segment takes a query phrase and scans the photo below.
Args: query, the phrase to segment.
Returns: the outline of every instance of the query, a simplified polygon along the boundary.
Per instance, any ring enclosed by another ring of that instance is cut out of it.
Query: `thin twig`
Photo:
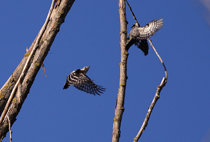
[[[140,25],[133,11],[132,10],[132,9],[130,5],[127,0],[125,0],[132,14],[134,19],[138,25],[139,27]]]
[[[28,58],[22,71],[20,76],[17,81],[13,89],[9,98],[5,107],[3,111],[0,119],[0,123],[2,123],[7,112],[9,108],[11,102],[14,97],[15,93],[19,83],[21,82],[24,77],[29,65],[29,63],[33,56],[36,50],[39,46],[39,42],[43,34],[50,19],[51,14],[55,4],[56,0],[52,0],[51,6],[47,16],[46,20],[39,33],[37,37],[37,39]]]
[[[127,74],[127,63],[128,53],[126,49],[127,31],[126,15],[125,8],[125,0],[119,0],[119,6],[120,24],[120,39],[121,55],[120,70],[120,74],[119,87],[117,97],[115,109],[115,115],[113,121],[113,127],[112,138],[112,142],[119,142],[120,135],[121,131],[120,132],[121,122],[124,110],[124,102],[126,86]]]
[[[159,95],[162,89],[165,85],[167,82],[167,70],[165,65],[163,61],[156,50],[150,39],[147,40],[150,42],[151,46],[159,59],[163,66],[165,73],[165,78],[164,76],[160,84],[158,85],[155,95],[149,108],[143,123],[139,131],[136,136],[133,140],[133,142],[137,142],[141,136],[147,125],[150,118],[150,116],[155,105],[160,96]]]
[[[149,41],[151,46],[159,59],[164,68],[165,75],[166,81],[167,79],[167,70],[165,65],[162,59],[156,50],[151,40],[152,39],[148,39],[148,41]]]
[[[12,142],[12,137],[11,124],[8,114],[7,116],[9,127],[10,138],[10,142]]]
[[[46,70],[45,71],[44,61],[42,64],[42,68],[44,72],[45,77],[47,77]]]

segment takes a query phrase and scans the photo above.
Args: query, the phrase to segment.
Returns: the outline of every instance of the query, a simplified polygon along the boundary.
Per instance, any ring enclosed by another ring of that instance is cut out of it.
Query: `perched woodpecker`
[[[146,56],[148,53],[148,48],[149,50],[147,40],[149,38],[163,26],[163,19],[158,19],[160,20],[154,20],[149,23],[146,26],[142,27],[138,25],[140,24],[136,23],[132,26],[131,32],[130,30],[128,41],[127,39],[127,41],[126,48],[128,49],[134,44],[143,51]]]
[[[88,71],[90,67],[88,66],[86,66],[81,69],[78,69],[71,72],[68,76],[66,80],[66,82],[63,88],[63,89],[67,89],[70,85],[72,85],[76,88],[87,93],[89,93],[95,95],[101,95],[105,90],[106,89],[100,86],[95,84],[86,74]]]

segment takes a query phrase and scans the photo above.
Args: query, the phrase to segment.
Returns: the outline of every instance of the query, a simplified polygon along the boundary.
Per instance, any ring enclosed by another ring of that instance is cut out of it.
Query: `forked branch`
[[[163,77],[161,82],[158,86],[154,97],[152,102],[149,108],[143,123],[139,131],[136,136],[133,140],[133,142],[137,142],[141,136],[148,123],[149,120],[153,109],[156,103],[159,98],[160,93],[162,89],[165,85],[167,82],[167,70],[165,65],[162,59],[156,50],[151,40],[150,39],[146,39],[150,42],[150,44],[160,61],[164,69],[165,75],[165,77]],[[134,12],[133,12],[131,7],[127,0],[126,1],[126,2],[132,14],[134,19],[139,26],[141,25],[138,22],[137,18],[135,16]]]
[[[149,41],[151,46],[159,59],[164,69],[165,75],[162,79],[161,83],[157,86],[157,89],[155,95],[149,108],[143,123],[139,131],[136,136],[133,140],[133,142],[138,142],[138,141],[146,127],[150,118],[152,111],[154,107],[160,96],[160,93],[163,87],[166,85],[167,81],[167,70],[165,65],[162,59],[159,55],[154,46],[151,40],[149,38],[148,41]]]

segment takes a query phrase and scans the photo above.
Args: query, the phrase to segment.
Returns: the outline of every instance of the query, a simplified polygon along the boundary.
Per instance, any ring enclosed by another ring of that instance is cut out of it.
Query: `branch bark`
[[[14,123],[23,103],[29,92],[35,78],[42,64],[50,49],[50,47],[54,40],[59,30],[61,25],[64,21],[65,18],[67,14],[74,2],[74,0],[64,0],[60,1],[57,1],[57,2],[53,10],[49,21],[45,31],[42,36],[38,45],[38,47],[33,56],[31,62],[30,60],[29,66],[25,75],[21,82],[21,90],[15,92],[22,92],[20,93],[16,93],[9,107],[9,109],[6,115],[8,115],[10,119],[11,125]],[[29,50],[25,55],[20,63],[16,69],[5,84],[0,91],[0,112],[2,113],[4,107],[12,90],[18,79],[19,78],[27,59],[30,54],[38,36],[37,36],[33,43],[32,44]],[[8,125],[9,127],[8,121],[5,120],[6,116],[1,124],[0,122],[0,139],[2,140],[5,136],[8,131]]]
[[[122,117],[124,109],[124,102],[126,86],[127,74],[127,65],[128,51],[126,50],[127,32],[126,11],[125,13],[125,0],[119,0],[119,6],[120,24],[120,39],[121,53],[120,72],[119,90],[118,91],[116,103],[115,110],[115,114],[113,122],[113,129],[112,138],[112,142],[118,142],[120,137],[120,129]]]
[[[9,130],[10,138],[10,142],[12,142],[12,136],[11,123],[9,117],[7,115],[7,118],[9,126]]]

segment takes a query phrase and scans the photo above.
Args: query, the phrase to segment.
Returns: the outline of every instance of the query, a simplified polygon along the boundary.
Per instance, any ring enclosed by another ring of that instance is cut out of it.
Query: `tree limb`
[[[6,114],[9,108],[9,106],[11,102],[14,97],[16,90],[18,86],[21,82],[24,77],[29,65],[29,63],[31,60],[35,52],[39,46],[39,43],[42,36],[44,32],[49,21],[49,19],[51,15],[53,8],[55,4],[55,0],[53,0],[51,4],[51,6],[47,17],[45,22],[40,31],[36,39],[36,41],[34,47],[33,47],[31,52],[24,66],[19,78],[18,79],[10,95],[5,107],[3,111],[0,119],[0,123],[2,123],[2,121],[3,121]]]
[[[159,95],[162,89],[165,85],[167,82],[167,70],[165,65],[162,59],[156,50],[151,40],[149,38],[148,41],[149,41],[151,46],[159,59],[164,69],[165,75],[162,80],[160,84],[157,88],[155,95],[151,104],[149,108],[143,123],[139,131],[136,136],[133,140],[133,142],[137,142],[141,136],[143,132],[147,125],[150,118],[150,116],[154,107],[156,103],[159,98]],[[127,0],[126,1],[126,2],[131,12],[134,19],[138,25],[139,27],[140,25],[130,5]],[[134,43],[130,43],[130,45],[128,46],[130,46]],[[145,42],[147,42],[146,39]],[[129,49],[129,48],[130,47],[126,48]]]
[[[126,13],[125,10],[125,0],[119,0],[119,6],[120,24],[120,39],[121,53],[120,72],[119,90],[118,91],[116,103],[115,110],[115,114],[113,122],[113,129],[112,138],[112,142],[118,142],[120,137],[120,129],[122,117],[124,109],[124,100],[126,87],[127,73],[127,63],[128,53],[126,49],[127,31]]]
[[[157,87],[157,89],[155,95],[149,108],[143,123],[139,131],[136,136],[133,140],[133,142],[138,142],[138,141],[146,127],[150,118],[150,116],[154,107],[160,96],[159,96],[162,89],[166,84],[167,82],[167,70],[165,65],[163,61],[156,50],[150,39],[147,40],[149,41],[151,46],[159,59],[163,66],[165,74],[165,77],[163,77],[161,82]]]
[[[140,25],[131,7],[128,1],[126,0],[126,2],[130,10],[135,21],[138,25],[139,27]]]
[[[62,23],[63,23],[65,18],[67,14],[74,2],[74,0],[63,0],[58,2],[60,2],[61,3],[56,3],[56,6],[55,6],[49,19],[50,19],[46,28],[46,29],[43,34],[38,45],[38,47],[34,52],[33,56],[29,64],[28,70],[25,73],[24,77],[21,82],[21,94],[19,95],[16,94],[14,98],[13,98],[6,115],[8,115],[10,119],[11,125],[14,123],[24,101],[27,96],[35,78],[42,64],[50,49],[50,47],[54,40],[56,35],[58,32]],[[18,78],[19,78],[27,59],[29,55],[31,55],[34,45],[38,38],[38,36],[37,36],[33,43],[32,44],[29,50],[25,55],[25,56],[19,65],[0,91],[0,106],[4,107],[6,99],[8,101],[8,97]],[[8,121],[4,121],[5,119],[4,117],[4,119],[0,125],[0,138],[3,139],[8,131]],[[38,35],[42,33],[40,31]]]

